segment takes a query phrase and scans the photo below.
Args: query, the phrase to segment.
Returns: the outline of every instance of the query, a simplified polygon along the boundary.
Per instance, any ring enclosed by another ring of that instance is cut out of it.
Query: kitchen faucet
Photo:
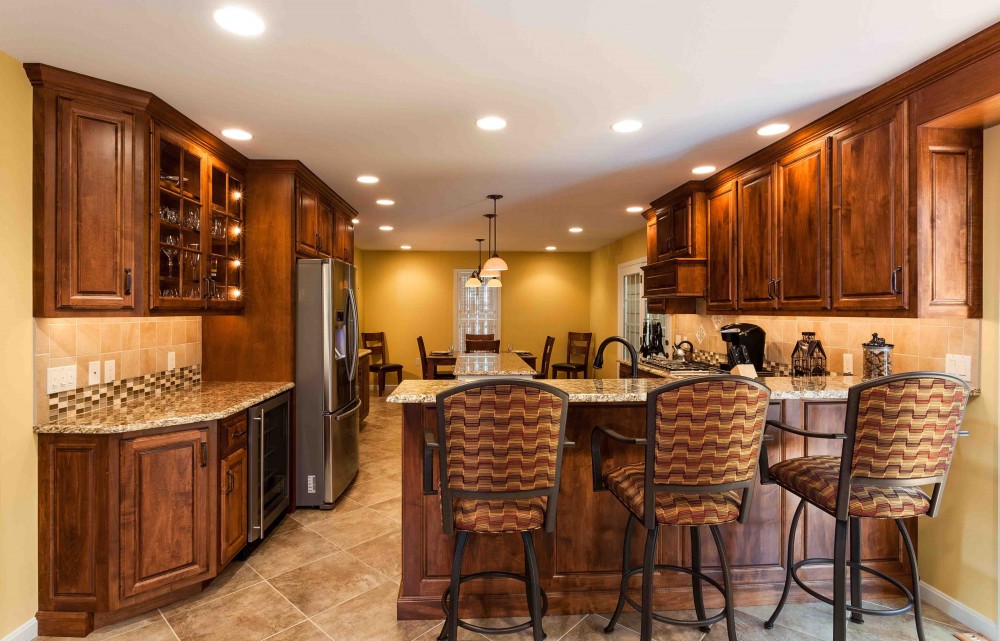
[[[602,368],[604,362],[603,353],[607,345],[613,342],[617,342],[623,344],[627,349],[629,353],[631,361],[631,378],[638,378],[638,355],[636,349],[630,342],[623,338],[618,336],[612,336],[605,339],[598,348],[593,363],[593,368],[598,369]]]

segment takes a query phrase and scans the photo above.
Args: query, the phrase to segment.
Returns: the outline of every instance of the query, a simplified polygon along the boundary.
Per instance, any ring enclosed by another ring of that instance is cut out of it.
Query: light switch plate
[[[90,361],[88,364],[88,385],[97,385],[101,383],[100,361]]]
[[[47,393],[51,394],[76,389],[76,374],[77,370],[76,365],[70,365],[68,366],[47,368]]]
[[[952,374],[961,378],[967,382],[971,382],[971,357],[967,355],[946,354],[946,365],[945,369],[946,373]]]
[[[167,354],[167,370],[174,370],[176,366],[175,352],[169,351]]]
[[[116,381],[116,362],[113,360],[109,360],[104,362],[104,370],[105,383],[110,383]]]
[[[844,353],[843,358],[843,375],[847,376],[849,375],[853,375],[854,371],[853,362],[853,354]]]

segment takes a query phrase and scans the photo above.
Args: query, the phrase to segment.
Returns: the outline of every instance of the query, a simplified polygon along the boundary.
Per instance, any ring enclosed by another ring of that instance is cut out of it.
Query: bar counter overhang
[[[566,439],[578,445],[565,450],[555,533],[534,532],[542,588],[548,595],[548,614],[602,613],[614,610],[620,583],[623,539],[628,513],[609,492],[594,493],[591,473],[590,434],[595,425],[605,425],[627,436],[644,437],[647,391],[678,379],[556,379],[544,381],[570,394]],[[449,584],[455,537],[443,534],[439,497],[422,494],[422,468],[425,428],[436,429],[435,394],[457,385],[457,381],[406,380],[386,399],[402,405],[402,575],[397,603],[398,619],[441,619],[441,598]],[[748,522],[720,526],[731,566],[736,606],[777,604],[785,577],[787,532],[798,500],[773,484],[756,489]],[[830,377],[821,385],[800,384],[789,378],[767,378],[764,382],[772,391],[768,416],[811,431],[834,432],[843,431],[848,388],[861,379]],[[526,616],[527,608],[523,583],[502,579],[487,579],[462,585],[462,618]],[[893,521],[868,519],[862,526],[862,561],[908,586],[912,583],[903,545]],[[485,571],[523,572],[523,555],[518,535],[474,535],[470,539],[462,569],[463,574]],[[799,525],[794,557],[833,557],[833,517],[809,506]],[[807,455],[839,455],[840,442],[800,437],[769,428],[774,440],[766,443],[770,463]],[[692,609],[691,577],[678,573],[656,574],[654,601],[657,610]],[[662,527],[655,562],[690,567],[689,528]],[[603,444],[604,470],[642,461],[643,448],[610,442]],[[833,583],[830,566],[803,567],[799,574],[813,589],[829,594]],[[706,529],[702,536],[702,564],[709,576],[721,581],[714,545]],[[895,597],[898,593],[885,581],[865,576],[864,598]],[[645,531],[636,527],[630,545],[631,565],[640,565]],[[721,607],[721,595],[706,589],[706,606]],[[790,602],[812,600],[802,590],[793,585]],[[912,518],[906,527],[916,542],[916,523]],[[641,576],[629,580],[637,598]],[[435,456],[434,487],[439,475]]]

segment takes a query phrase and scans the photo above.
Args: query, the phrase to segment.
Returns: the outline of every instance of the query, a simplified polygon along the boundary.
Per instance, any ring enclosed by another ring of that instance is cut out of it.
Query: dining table
[[[455,366],[460,353],[443,350],[438,350],[429,352],[427,359],[432,375],[437,375],[445,372],[439,372],[438,367],[451,367]],[[528,351],[518,350],[512,351],[532,369],[537,371],[537,356]]]

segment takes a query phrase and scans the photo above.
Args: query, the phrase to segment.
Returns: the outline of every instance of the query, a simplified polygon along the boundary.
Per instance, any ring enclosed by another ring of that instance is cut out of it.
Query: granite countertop
[[[517,355],[510,352],[500,353],[464,353],[457,356],[454,370],[454,374],[459,377],[466,376],[533,376],[537,372]]]
[[[668,383],[683,380],[683,377],[666,376],[661,378],[619,379],[548,379],[540,381],[568,393],[570,402],[585,403],[646,402],[646,393]],[[823,384],[810,386],[788,377],[771,377],[761,381],[772,390],[771,400],[808,399],[846,399],[851,385],[860,382],[860,378],[829,376]],[[458,385],[456,380],[405,380],[385,399],[391,403],[434,403],[436,394]]]
[[[35,426],[35,433],[68,434],[114,434],[221,419],[247,409],[295,386],[289,382],[205,382],[147,398],[131,400],[119,406],[105,408],[77,416],[65,418]]]

